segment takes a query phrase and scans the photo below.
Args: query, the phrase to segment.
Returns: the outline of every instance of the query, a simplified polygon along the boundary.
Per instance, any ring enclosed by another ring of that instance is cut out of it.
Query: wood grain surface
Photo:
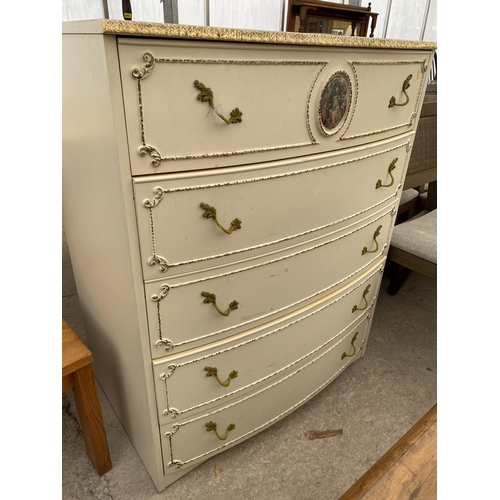
[[[431,410],[346,492],[338,500],[437,500],[437,404]]]
[[[63,318],[62,323],[62,376],[64,377],[73,373],[79,369],[92,363],[93,361],[93,355],[79,339]]]

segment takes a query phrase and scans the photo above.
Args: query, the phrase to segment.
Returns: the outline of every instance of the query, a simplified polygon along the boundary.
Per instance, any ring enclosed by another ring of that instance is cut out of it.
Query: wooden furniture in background
[[[338,500],[389,500],[393,499],[408,500],[435,500],[437,496],[437,404],[387,452],[346,492]]]
[[[112,467],[106,435],[92,366],[93,358],[92,354],[71,329],[63,318],[62,323],[62,393],[72,389],[84,438],[87,454],[100,476],[109,471]]]
[[[291,32],[302,32],[313,33],[336,34],[333,30],[343,29],[342,35],[367,37],[368,29],[370,27],[370,37],[374,37],[374,31],[376,26],[378,14],[371,12],[371,2],[367,7],[355,6],[317,0],[289,0],[288,9],[287,26],[286,31]]]
[[[429,212],[423,211],[407,221],[395,226],[388,255],[388,266],[390,282],[388,291],[390,295],[394,295],[399,291],[413,271],[435,280],[437,279],[437,209]]]

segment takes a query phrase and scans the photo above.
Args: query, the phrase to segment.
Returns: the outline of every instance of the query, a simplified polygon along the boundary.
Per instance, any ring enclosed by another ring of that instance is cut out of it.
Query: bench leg
[[[83,433],[87,453],[97,472],[102,475],[111,469],[112,466],[109,451],[100,404],[98,397],[96,384],[92,367],[92,365],[88,365],[74,372],[74,385],[73,392],[79,418]]]
[[[390,281],[389,287],[388,291],[389,295],[396,295],[408,279],[412,271],[405,267],[390,261],[388,261],[388,274]]]

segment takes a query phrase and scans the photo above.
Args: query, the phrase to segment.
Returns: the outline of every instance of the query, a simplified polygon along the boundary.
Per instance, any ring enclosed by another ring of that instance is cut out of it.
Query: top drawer
[[[213,168],[261,162],[324,152],[364,144],[414,130],[421,107],[421,97],[425,91],[430,51],[400,51],[315,47],[266,46],[253,44],[119,38],[119,56],[132,171],[134,175]],[[402,85],[411,76],[408,87]],[[396,105],[388,107],[393,97]]]

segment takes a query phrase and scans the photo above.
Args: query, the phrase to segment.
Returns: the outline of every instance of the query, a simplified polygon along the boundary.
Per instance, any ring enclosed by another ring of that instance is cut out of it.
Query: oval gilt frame
[[[322,132],[325,136],[330,136],[336,134],[344,125],[349,114],[352,102],[352,86],[350,76],[344,71],[335,71],[330,77],[324,86],[319,100],[318,113],[319,126]]]

